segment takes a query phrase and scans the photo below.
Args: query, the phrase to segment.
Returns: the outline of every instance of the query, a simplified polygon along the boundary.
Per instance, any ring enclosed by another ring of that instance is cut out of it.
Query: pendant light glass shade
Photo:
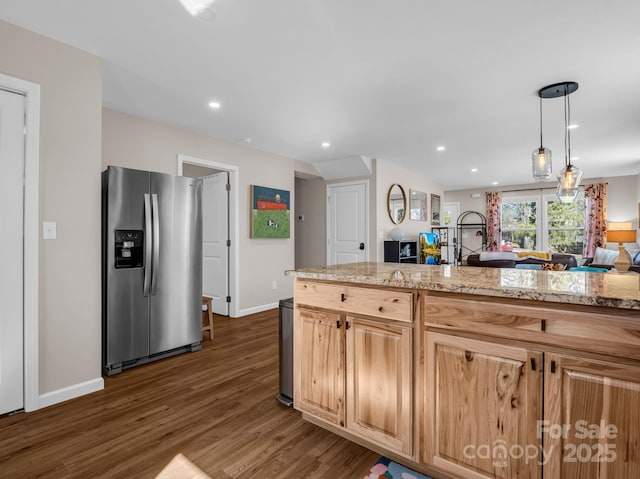
[[[535,149],[532,154],[532,174],[536,182],[537,181],[545,181],[552,177],[552,154],[550,149],[542,147]]]
[[[557,177],[558,181],[557,191],[556,192],[559,200],[563,203],[572,203],[577,197],[579,193],[579,185],[583,175],[582,171],[574,165],[569,164],[564,168],[563,168]]]

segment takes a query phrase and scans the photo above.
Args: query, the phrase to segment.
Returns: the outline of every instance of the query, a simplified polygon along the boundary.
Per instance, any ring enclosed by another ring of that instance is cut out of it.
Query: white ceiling
[[[581,126],[572,132],[572,152],[587,178],[640,174],[640,2],[625,0],[484,0],[218,0],[212,5],[216,19],[208,22],[190,16],[177,0],[1,0],[0,18],[95,54],[104,60],[104,105],[111,108],[182,127],[235,143],[250,137],[251,147],[314,163],[359,155],[395,162],[439,182],[447,189],[531,183],[530,156],[539,143],[539,105],[536,90],[548,84],[569,80],[580,82],[580,89],[570,96],[572,121]],[[544,99],[544,144],[553,150],[556,175],[564,162],[562,99]],[[223,105],[217,112],[207,106],[214,99]],[[320,148],[323,141],[332,142],[329,149]],[[436,152],[437,145],[446,145],[445,152]]]

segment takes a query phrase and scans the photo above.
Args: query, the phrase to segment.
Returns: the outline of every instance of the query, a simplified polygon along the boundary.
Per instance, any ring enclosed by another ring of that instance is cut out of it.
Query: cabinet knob
[[[341,293],[341,302],[345,302],[347,298],[345,294],[343,293]]]
[[[339,329],[340,329],[341,325],[341,321],[339,320],[337,320],[336,323],[336,328]]]

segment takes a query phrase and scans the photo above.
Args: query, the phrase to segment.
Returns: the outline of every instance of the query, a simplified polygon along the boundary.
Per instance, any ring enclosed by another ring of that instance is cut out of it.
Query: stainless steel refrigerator
[[[201,337],[202,257],[202,180],[110,166],[102,174],[102,284],[103,374],[113,375],[127,368],[182,352],[199,350]]]

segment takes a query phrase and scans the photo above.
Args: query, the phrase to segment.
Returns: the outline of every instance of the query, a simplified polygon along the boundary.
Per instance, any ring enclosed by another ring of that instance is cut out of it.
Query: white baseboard
[[[89,394],[104,389],[104,379],[101,377],[95,379],[56,390],[39,396],[39,408],[42,408],[84,395]]]
[[[272,303],[244,309],[239,310],[236,317],[240,317],[269,310],[274,309],[279,307],[279,303]]]

